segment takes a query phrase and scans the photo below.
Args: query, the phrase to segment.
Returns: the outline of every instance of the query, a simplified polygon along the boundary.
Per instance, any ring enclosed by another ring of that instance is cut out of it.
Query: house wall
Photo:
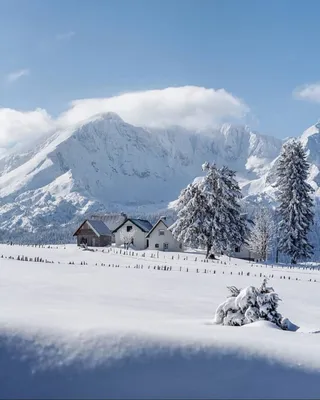
[[[151,250],[170,251],[183,251],[183,247],[173,236],[166,226],[161,220],[159,223],[154,230],[153,230],[148,238],[149,242],[149,244],[148,248]],[[160,235],[159,233],[160,229],[164,231],[164,235]],[[168,248],[166,249],[165,250],[164,246],[166,242],[168,244]],[[158,246],[160,247],[156,247],[156,244],[160,245]]]
[[[111,245],[112,239],[112,237],[107,235],[97,236],[95,232],[91,229],[87,223],[85,223],[78,233],[77,236],[77,245],[80,246],[82,242],[82,239],[85,239],[88,246],[98,247],[102,247]]]
[[[243,245],[240,248],[240,252],[235,252],[233,253],[233,257],[241,259],[254,260],[258,259],[257,258],[257,256],[255,253],[251,252],[247,246]]]
[[[101,236],[99,237],[95,235],[78,235],[77,238],[77,244],[79,247],[82,243],[82,239],[86,239],[86,242],[88,246],[97,247],[101,247],[110,246],[112,242],[112,237],[110,236]]]
[[[123,245],[123,243],[121,239],[121,232],[123,232],[127,233],[127,226],[132,226],[132,228],[135,231],[133,239],[133,245],[137,250],[141,250],[146,249],[147,245],[146,235],[147,233],[142,231],[142,230],[135,225],[129,221],[127,221],[119,230],[115,232],[115,241],[117,246],[119,246]]]

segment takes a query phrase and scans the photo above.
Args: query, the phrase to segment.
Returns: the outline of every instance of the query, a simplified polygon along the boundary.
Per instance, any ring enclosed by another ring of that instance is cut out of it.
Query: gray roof
[[[126,214],[122,213],[110,213],[106,214],[92,214],[90,220],[99,220],[104,222],[112,232],[114,230],[118,227],[124,222],[127,218]]]
[[[113,233],[114,233],[120,229],[127,221],[130,221],[145,233],[149,232],[152,228],[152,224],[149,221],[141,219],[133,218],[127,218],[123,223],[114,230],[113,229]]]
[[[108,227],[103,221],[98,220],[94,220],[90,219],[92,220],[87,220],[88,223],[96,233],[99,236],[108,235],[112,235],[112,233]]]
[[[142,230],[145,232],[149,232],[152,228],[152,224],[149,221],[140,219],[130,218],[130,220]]]

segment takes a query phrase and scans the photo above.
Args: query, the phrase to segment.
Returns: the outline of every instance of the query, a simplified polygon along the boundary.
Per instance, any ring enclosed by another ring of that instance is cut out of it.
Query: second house
[[[148,232],[152,229],[152,225],[149,221],[140,219],[132,218],[127,218],[122,224],[113,231],[113,233],[115,236],[115,240],[116,246],[126,245],[130,245],[134,246],[134,248],[138,250],[142,250],[146,249],[147,245],[147,241],[146,236]]]

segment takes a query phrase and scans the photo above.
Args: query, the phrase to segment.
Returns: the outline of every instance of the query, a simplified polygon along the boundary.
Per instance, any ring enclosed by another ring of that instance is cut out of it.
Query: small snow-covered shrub
[[[215,323],[217,324],[233,326],[239,326],[251,323],[261,319],[269,321],[275,324],[284,330],[289,330],[296,331],[298,327],[282,316],[277,310],[280,299],[278,295],[272,287],[267,287],[267,279],[265,278],[261,286],[257,288],[250,286],[243,289],[238,289],[233,286],[228,288],[231,294],[224,303],[220,304],[217,309],[215,315]]]

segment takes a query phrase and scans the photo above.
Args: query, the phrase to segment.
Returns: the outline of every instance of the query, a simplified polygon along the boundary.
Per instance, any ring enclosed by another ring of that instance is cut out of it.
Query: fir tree
[[[215,323],[218,324],[233,326],[239,326],[251,323],[262,319],[272,322],[284,330],[290,330],[295,331],[300,328],[282,316],[278,311],[278,307],[280,299],[278,295],[272,287],[267,287],[267,278],[264,278],[262,285],[258,288],[250,286],[243,289],[239,289],[233,286],[228,288],[230,292],[230,295],[226,301],[218,306],[215,315]]]
[[[173,235],[177,240],[182,242],[189,246],[193,247],[206,248],[207,250],[207,256],[212,245],[211,235],[206,222],[206,216],[208,212],[208,207],[205,196],[201,190],[198,182],[193,182],[183,189],[178,199],[177,208],[179,209],[177,221],[170,227]]]
[[[217,252],[230,251],[236,247],[241,245],[244,237],[245,225],[240,213],[240,206],[238,201],[241,197],[241,192],[237,183],[234,178],[235,173],[226,167],[218,169],[215,164],[204,163],[203,168],[206,174],[203,179],[197,182],[192,183],[185,189],[181,193],[178,200],[178,219],[170,228],[174,236],[177,240],[182,241],[186,244],[195,247],[205,248],[207,257]]]
[[[279,160],[277,170],[277,179],[276,186],[278,190],[277,198],[279,203],[278,211],[280,216],[279,231],[279,249],[285,254],[291,257],[291,263],[295,264],[299,260],[308,259],[313,253],[313,248],[308,239],[308,234],[312,225],[314,216],[313,209],[313,201],[311,197],[313,189],[306,181],[308,177],[309,167],[307,160],[307,156],[300,142],[293,140],[284,145]]]

